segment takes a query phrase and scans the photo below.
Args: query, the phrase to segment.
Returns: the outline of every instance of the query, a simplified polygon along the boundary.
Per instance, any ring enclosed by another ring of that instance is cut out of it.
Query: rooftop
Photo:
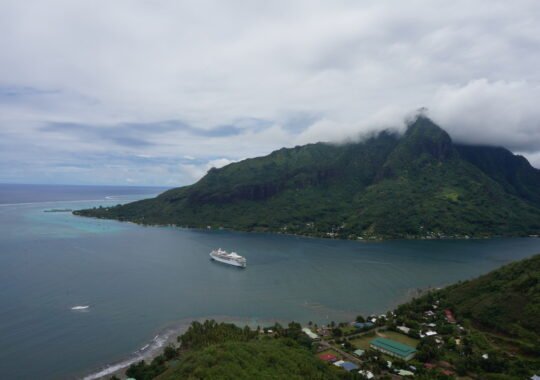
[[[410,328],[405,326],[398,326],[397,329],[407,334],[410,332]]]
[[[319,338],[318,335],[314,333],[311,329],[307,328],[303,328],[302,330],[308,337],[312,339],[316,339]]]
[[[403,376],[414,376],[414,373],[410,371],[401,369],[398,371],[398,375]]]
[[[369,343],[374,346],[394,353],[401,356],[405,357],[417,351],[412,347],[387,338],[375,338]]]
[[[353,326],[360,329],[369,328],[374,326],[373,323],[369,322],[355,322],[354,321]]]
[[[355,364],[351,362],[342,362],[340,366],[346,370],[350,372],[350,371],[358,369],[359,367]]]
[[[367,378],[367,379],[371,379],[375,377],[374,376],[372,372],[365,370],[361,370],[360,369],[359,374],[361,374]]]
[[[451,323],[456,323],[455,317],[450,309],[445,309],[444,311],[448,322]]]
[[[329,353],[327,353],[319,355],[319,358],[324,361],[336,361],[337,359],[338,358],[334,355]]]

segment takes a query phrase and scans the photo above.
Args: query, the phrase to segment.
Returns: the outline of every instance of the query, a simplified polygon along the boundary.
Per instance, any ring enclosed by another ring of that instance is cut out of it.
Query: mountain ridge
[[[171,224],[189,227],[227,228],[250,231],[267,231],[314,236],[359,239],[515,236],[540,234],[540,170],[533,168],[526,159],[500,147],[486,147],[455,144],[447,132],[423,115],[410,124],[403,135],[384,131],[361,142],[338,145],[325,143],[318,143],[276,150],[267,156],[247,159],[218,169],[213,168],[195,184],[166,191],[155,198],[115,207],[75,211],[77,215],[126,220],[144,224]]]

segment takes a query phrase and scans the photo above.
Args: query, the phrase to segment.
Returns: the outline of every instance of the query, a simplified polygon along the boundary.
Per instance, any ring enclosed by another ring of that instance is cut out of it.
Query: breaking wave
[[[162,348],[167,344],[173,341],[176,336],[183,332],[188,327],[185,325],[180,326],[182,327],[172,328],[164,331],[164,332],[157,335],[151,341],[132,353],[129,357],[121,361],[107,365],[95,372],[83,377],[84,380],[96,380],[113,374],[118,371],[122,370],[139,361],[149,359],[161,353]]]
[[[162,353],[163,348],[170,343],[176,343],[176,337],[184,333],[193,321],[197,321],[202,322],[207,319],[213,319],[219,322],[225,322],[234,323],[240,326],[250,325],[253,328],[259,325],[270,325],[275,322],[286,323],[286,321],[249,319],[239,317],[221,316],[210,316],[201,318],[190,318],[177,321],[170,325],[157,335],[148,343],[144,345],[139,349],[134,352],[125,359],[105,366],[81,378],[84,380],[95,380],[104,378],[116,373],[127,368],[132,364],[136,363],[142,360],[148,360]]]

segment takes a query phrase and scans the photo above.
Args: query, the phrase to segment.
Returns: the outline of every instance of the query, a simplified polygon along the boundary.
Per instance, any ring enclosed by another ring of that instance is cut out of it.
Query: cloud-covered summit
[[[448,130],[456,141],[507,146],[540,166],[540,109],[536,104],[540,96],[540,4],[536,1],[411,1],[406,3],[389,1],[279,1],[267,2],[227,1],[129,1],[7,0],[0,2],[0,150],[0,182],[124,183],[181,185],[193,181],[210,165],[267,153],[276,148],[323,140],[340,140],[382,128],[402,126],[405,115],[421,106],[429,107],[429,116]]]

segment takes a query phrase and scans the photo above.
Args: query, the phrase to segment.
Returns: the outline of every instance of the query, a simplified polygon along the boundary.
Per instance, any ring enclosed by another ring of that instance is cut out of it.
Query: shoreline
[[[173,334],[165,335],[165,339],[158,339],[159,334],[149,343],[144,346],[130,355],[128,359],[121,360],[104,366],[100,369],[87,375],[77,378],[85,380],[94,380],[105,379],[114,376],[122,377],[125,376],[125,371],[129,366],[142,360],[151,360],[162,353],[162,349],[169,344],[176,342],[176,333],[171,333]],[[178,330],[177,333],[182,334],[182,330]]]
[[[241,327],[245,326],[256,327],[259,325],[271,325],[275,323],[289,323],[281,320],[256,320],[247,318],[224,316],[208,316],[199,318],[187,318],[170,323],[159,330],[152,340],[146,342],[138,349],[129,354],[125,358],[105,364],[92,370],[82,371],[78,374],[74,375],[75,378],[85,380],[98,380],[107,379],[114,375],[125,379],[125,372],[129,366],[142,360],[150,361],[159,355],[163,353],[163,349],[170,344],[177,345],[177,337],[187,331],[192,322],[197,321],[202,323],[206,320],[212,319],[221,322],[233,323]]]
[[[77,376],[78,379],[87,380],[102,380],[107,379],[114,375],[121,378],[125,378],[125,372],[129,366],[142,360],[151,361],[157,356],[163,353],[163,349],[170,344],[177,345],[177,337],[185,333],[193,321],[202,322],[212,319],[218,322],[232,323],[240,327],[248,326],[251,328],[270,326],[275,323],[279,323],[285,326],[293,320],[265,319],[257,319],[241,317],[221,316],[216,315],[197,318],[187,318],[172,322],[160,329],[153,339],[143,344],[142,347],[128,355],[123,359],[113,362],[108,363],[100,367],[90,371],[85,371],[86,375]],[[383,313],[393,310],[401,304],[440,288],[431,286],[423,289],[417,288],[407,289],[402,297],[386,311]],[[369,315],[375,315],[381,313],[373,313]],[[352,315],[355,312],[347,312]]]
[[[143,227],[157,227],[161,228],[166,227],[198,231],[224,231],[242,233],[254,233],[280,235],[287,236],[314,239],[334,240],[343,241],[352,241],[362,243],[376,243],[394,241],[445,241],[478,240],[486,240],[512,238],[529,239],[540,238],[540,235],[531,234],[527,235],[491,235],[473,236],[467,235],[447,236],[445,235],[441,237],[437,236],[413,235],[397,237],[382,237],[378,236],[349,238],[347,237],[332,237],[321,235],[290,233],[272,230],[248,230],[236,229],[227,227],[211,228],[184,226],[171,223],[145,223],[129,220],[123,220],[115,218],[109,218],[97,216],[80,214],[79,212],[85,210],[73,210],[71,214],[78,217],[116,221],[122,223],[128,223]]]

